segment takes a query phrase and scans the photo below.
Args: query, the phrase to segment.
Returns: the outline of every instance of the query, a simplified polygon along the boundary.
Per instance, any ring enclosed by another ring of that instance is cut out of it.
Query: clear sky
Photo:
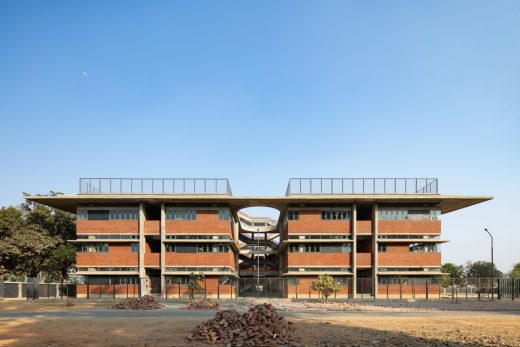
[[[514,262],[520,262],[520,225],[518,202],[520,183],[520,1],[140,1],[6,1],[0,1],[0,205],[20,203],[21,193],[78,192],[78,177],[229,177],[234,195],[283,195],[289,177],[438,177],[442,194],[493,195],[496,200],[443,216],[443,237],[452,241],[443,246],[443,261],[489,260],[489,239],[483,228],[495,233],[495,257],[500,270],[509,270]]]

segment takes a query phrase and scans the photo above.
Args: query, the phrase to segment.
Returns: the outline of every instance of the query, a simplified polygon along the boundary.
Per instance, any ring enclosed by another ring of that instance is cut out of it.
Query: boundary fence
[[[377,284],[377,299],[401,299],[482,300],[507,299],[514,300],[520,298],[520,279],[503,278],[499,279],[483,278],[446,279],[418,277],[380,277]],[[324,298],[322,294],[312,289],[312,283],[316,279],[302,278],[255,278],[251,277],[223,283],[216,281],[204,280],[200,282],[201,288],[193,291],[194,299],[210,298],[223,299],[232,299],[252,297],[263,298],[318,299]],[[133,283],[107,282],[86,282],[66,281],[62,283],[50,282],[12,282],[0,280],[0,297],[33,299],[42,298],[83,298],[87,299],[120,298],[138,297],[142,294],[140,280]],[[353,282],[351,277],[333,277],[340,286],[339,291],[330,295],[329,299],[353,299]],[[190,290],[186,284],[165,284],[164,299],[186,299],[190,297]],[[356,284],[357,290],[356,299],[374,298],[374,280],[370,278],[357,278]]]

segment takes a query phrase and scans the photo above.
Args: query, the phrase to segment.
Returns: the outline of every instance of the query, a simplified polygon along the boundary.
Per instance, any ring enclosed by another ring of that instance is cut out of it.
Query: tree
[[[336,282],[335,282],[333,277],[329,275],[320,275],[317,280],[312,282],[311,287],[311,289],[320,292],[325,298],[325,300],[328,300],[328,298],[331,294],[336,292],[340,290],[341,286]]]
[[[2,207],[0,210],[0,238],[7,237],[11,236],[13,233],[24,225],[23,217],[21,212],[18,208],[11,206],[7,207]]]
[[[24,215],[25,223],[39,225],[51,235],[60,237],[64,241],[65,241],[75,238],[75,217],[72,213],[65,212],[26,200],[25,202],[20,205],[20,209]],[[54,196],[61,195],[63,194],[51,191],[48,196]]]
[[[460,284],[464,275],[464,266],[462,265],[456,265],[452,263],[446,263],[442,265],[441,270],[442,272],[447,274],[448,275],[443,275],[442,282],[443,280],[443,285],[447,286],[453,284],[453,283],[458,284]]]
[[[194,274],[193,272],[189,274],[187,285],[189,292],[190,301],[194,298],[194,294],[195,290],[203,289],[202,288],[199,282],[203,281],[205,277],[203,273]]]
[[[51,254],[48,265],[45,270],[48,276],[49,276],[48,280],[54,280],[58,279],[62,285],[63,284],[63,280],[67,279],[69,273],[74,267],[76,260],[76,247],[69,243],[62,243],[56,248],[51,252]]]
[[[0,275],[6,275],[11,278],[26,275],[30,277],[35,277],[44,272],[57,278],[64,275],[65,268],[69,271],[75,262],[75,254],[74,247],[65,242],[74,237],[75,231],[75,218],[72,214],[46,207],[42,205],[27,201],[16,208],[12,206],[0,209]],[[50,195],[58,195],[59,193],[51,192]],[[64,263],[58,265],[60,261]]]
[[[16,275],[20,275],[24,274],[30,277],[36,277],[48,265],[50,256],[53,250],[59,243],[59,239],[50,235],[36,225],[23,225],[12,232],[11,236],[0,238],[0,262],[2,271]]]
[[[493,277],[493,273],[492,269],[494,269],[494,277],[499,278],[503,276],[502,272],[497,269],[495,264],[494,266],[491,262],[483,261],[479,261],[475,262],[468,262],[466,266],[466,277],[471,278],[489,278]]]
[[[509,275],[510,275],[511,278],[520,278],[520,263],[516,263],[518,264],[515,264],[512,270]]]

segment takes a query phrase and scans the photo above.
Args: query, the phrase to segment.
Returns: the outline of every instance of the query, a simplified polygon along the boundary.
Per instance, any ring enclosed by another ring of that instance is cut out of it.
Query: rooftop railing
[[[178,194],[191,195],[204,194],[227,195],[232,195],[232,193],[228,179],[224,178],[79,178],[79,190],[80,194]]]
[[[434,178],[290,178],[288,185],[286,195],[337,195],[360,194],[438,194],[438,179]]]

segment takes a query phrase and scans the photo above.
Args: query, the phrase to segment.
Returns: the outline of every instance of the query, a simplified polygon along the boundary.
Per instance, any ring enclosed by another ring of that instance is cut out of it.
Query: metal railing
[[[228,179],[224,178],[79,178],[79,193],[82,194],[184,194],[188,195],[199,194],[232,195],[231,188]]]
[[[290,178],[286,192],[286,196],[293,195],[337,195],[362,194],[438,194],[438,178]]]

